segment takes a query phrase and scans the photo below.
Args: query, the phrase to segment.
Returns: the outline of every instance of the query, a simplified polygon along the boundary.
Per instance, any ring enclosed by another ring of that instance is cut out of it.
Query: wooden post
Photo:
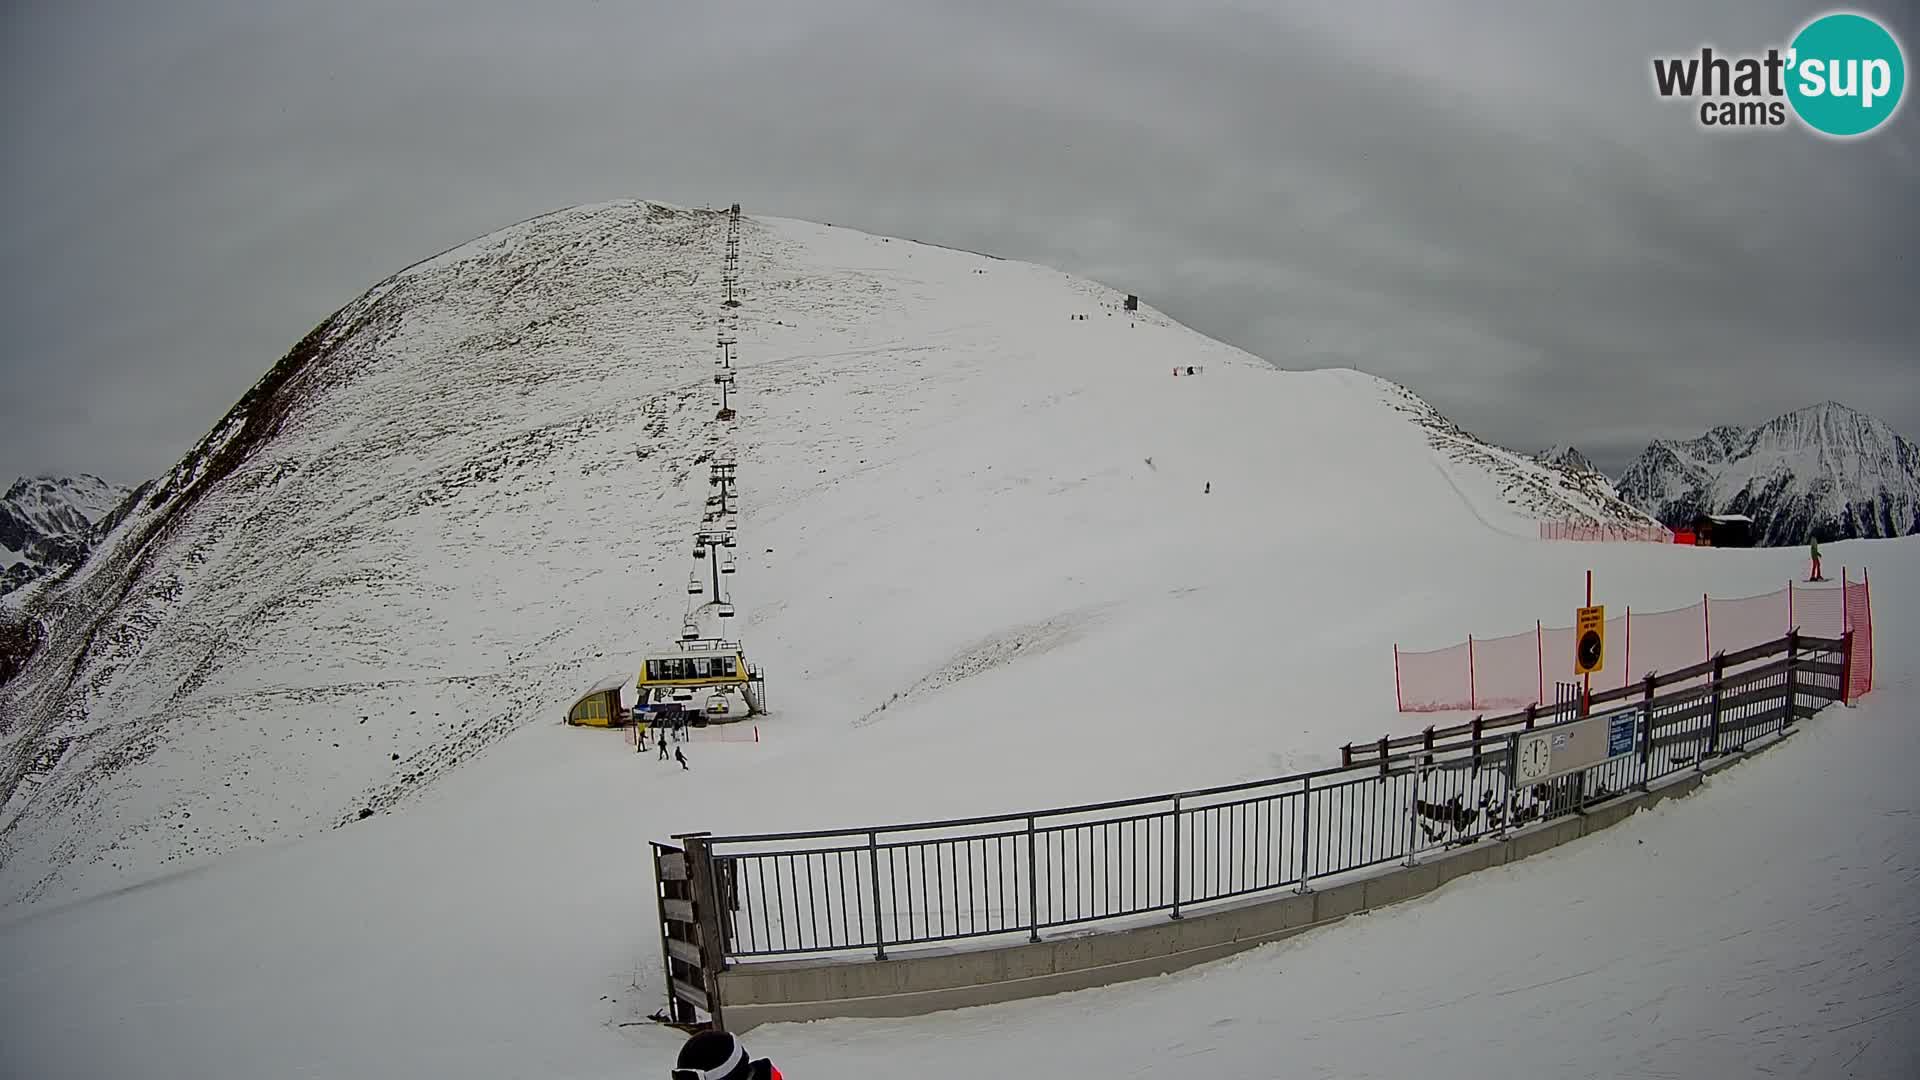
[[[701,969],[703,985],[709,1003],[708,1010],[714,1028],[724,1030],[723,1005],[719,991],[718,974],[726,969],[725,944],[719,921],[720,900],[707,833],[682,836],[688,863],[689,881],[696,922],[700,938]]]

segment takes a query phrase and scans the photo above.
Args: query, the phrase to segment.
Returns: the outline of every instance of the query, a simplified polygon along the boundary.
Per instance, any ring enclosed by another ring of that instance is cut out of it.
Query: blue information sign
[[[1637,711],[1628,711],[1609,716],[1608,729],[1608,759],[1631,753],[1634,751]]]

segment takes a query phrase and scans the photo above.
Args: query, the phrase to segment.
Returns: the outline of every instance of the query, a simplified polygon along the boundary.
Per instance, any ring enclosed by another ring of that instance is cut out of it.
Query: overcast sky
[[[806,218],[1047,263],[1138,294],[1191,326],[1289,367],[1352,366],[1406,383],[1470,431],[1523,450],[1568,440],[1615,469],[1652,437],[1690,435],[1832,398],[1875,412],[1910,436],[1920,433],[1919,121],[1912,101],[1876,136],[1841,144],[1796,129],[1706,133],[1691,106],[1653,97],[1650,57],[1778,45],[1821,7],[1759,0],[1342,3],[758,0],[739,2],[137,0],[12,0],[0,14],[5,129],[0,474],[89,472],[130,485],[168,468],[305,331],[386,274],[432,253],[558,206],[631,197]],[[1914,62],[1920,15],[1907,0],[1861,7],[1893,27]]]

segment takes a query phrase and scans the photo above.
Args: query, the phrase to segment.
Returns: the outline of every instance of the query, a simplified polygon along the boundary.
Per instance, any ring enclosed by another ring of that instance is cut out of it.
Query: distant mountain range
[[[14,483],[0,500],[0,594],[8,593],[47,574],[57,573],[81,561],[91,549],[98,527],[125,499],[130,492],[91,475],[83,474],[73,477],[23,477]]]
[[[1774,546],[1802,544],[1815,537],[1824,540],[1890,537],[1920,533],[1920,446],[1896,433],[1882,420],[1832,401],[1793,411],[1757,427],[1720,426],[1692,440],[1655,440],[1627,467],[1615,487],[1621,499],[1673,528],[1687,524],[1700,512],[1747,515],[1755,522],[1755,543]],[[1542,462],[1600,475],[1584,455],[1570,447],[1559,447],[1536,456]]]

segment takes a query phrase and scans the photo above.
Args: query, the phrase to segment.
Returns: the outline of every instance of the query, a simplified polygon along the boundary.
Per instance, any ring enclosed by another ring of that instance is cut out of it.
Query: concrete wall
[[[1167,973],[1225,957],[1363,912],[1420,896],[1466,874],[1527,857],[1621,822],[1642,808],[1693,792],[1703,775],[1686,772],[1645,793],[1625,795],[1578,814],[1530,827],[1500,841],[1484,840],[1405,866],[1322,879],[1308,893],[1285,892],[1233,906],[1216,904],[1135,927],[1094,931],[994,948],[952,948],[905,953],[885,960],[821,959],[739,964],[718,976],[725,1027],[739,1033],[763,1023],[839,1017],[898,1017],[1045,995]],[[1772,740],[1708,764],[1711,773],[1781,740]]]

